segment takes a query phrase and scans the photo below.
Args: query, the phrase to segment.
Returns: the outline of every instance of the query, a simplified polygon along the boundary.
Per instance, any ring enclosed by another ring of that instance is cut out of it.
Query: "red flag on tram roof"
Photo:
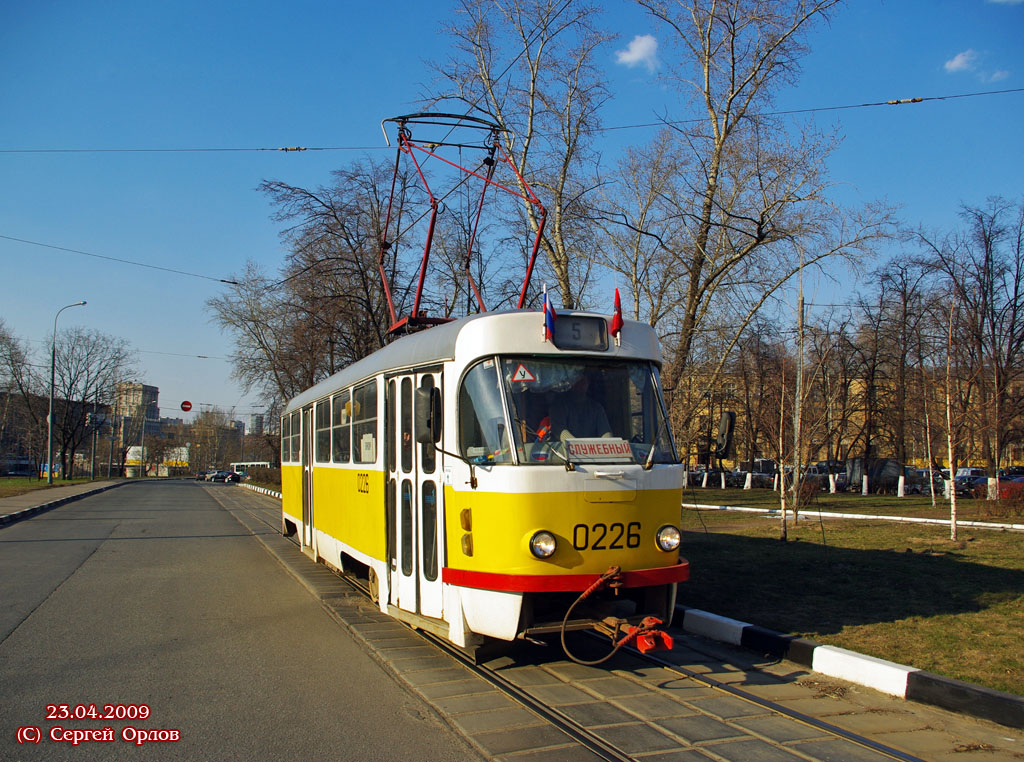
[[[614,309],[610,327],[610,331],[618,344],[620,337],[620,333],[624,324],[622,312],[620,296],[618,288],[615,288]]]

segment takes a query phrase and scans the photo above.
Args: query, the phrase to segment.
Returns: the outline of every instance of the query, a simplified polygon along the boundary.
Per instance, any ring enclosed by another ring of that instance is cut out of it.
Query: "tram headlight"
[[[678,528],[671,525],[665,525],[658,530],[656,537],[657,546],[663,551],[670,552],[679,548],[681,540],[681,536]]]
[[[534,556],[540,559],[548,558],[554,554],[557,546],[556,537],[551,533],[543,530],[534,533],[529,540],[529,549]]]

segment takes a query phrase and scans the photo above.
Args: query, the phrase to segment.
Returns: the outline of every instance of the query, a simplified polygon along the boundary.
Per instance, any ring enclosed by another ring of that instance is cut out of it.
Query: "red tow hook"
[[[672,636],[657,628],[664,623],[655,617],[650,616],[644,618],[639,625],[630,627],[624,640],[628,641],[635,638],[638,650],[645,653],[662,650],[672,650],[674,643]]]

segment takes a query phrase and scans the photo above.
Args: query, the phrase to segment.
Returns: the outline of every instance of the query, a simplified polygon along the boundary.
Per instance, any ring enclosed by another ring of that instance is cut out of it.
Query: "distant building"
[[[131,417],[139,414],[143,407],[147,408],[144,417],[148,419],[159,419],[158,399],[159,391],[158,387],[135,382],[124,382],[117,384],[115,392],[115,408],[118,414]]]
[[[250,414],[249,419],[249,423],[247,433],[258,436],[263,434],[264,426],[264,416],[261,414]]]
[[[145,426],[145,436],[159,435],[161,431],[158,402],[159,388],[136,382],[122,382],[115,387],[115,412],[120,418],[120,438],[125,446],[141,444],[143,426]]]

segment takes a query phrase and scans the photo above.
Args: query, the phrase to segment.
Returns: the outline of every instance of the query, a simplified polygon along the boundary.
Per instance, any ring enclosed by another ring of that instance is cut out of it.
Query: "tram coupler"
[[[594,624],[593,629],[600,633],[609,637],[613,642],[618,640],[623,634],[628,624],[627,619],[609,616]]]
[[[637,649],[643,653],[648,653],[663,650],[672,650],[674,643],[672,636],[657,628],[664,623],[655,617],[651,616],[644,618],[640,624],[629,628],[625,639],[635,639]]]

